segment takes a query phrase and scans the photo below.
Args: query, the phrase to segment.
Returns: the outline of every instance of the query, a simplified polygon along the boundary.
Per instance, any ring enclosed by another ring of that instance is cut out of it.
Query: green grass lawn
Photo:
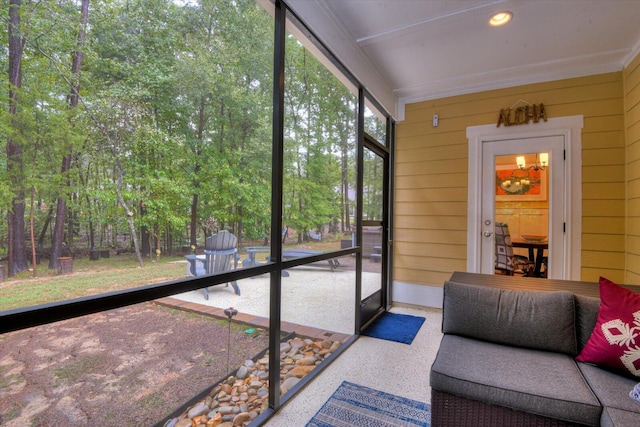
[[[86,258],[73,260],[73,273],[60,275],[57,271],[48,269],[48,260],[37,265],[35,278],[32,270],[24,271],[0,283],[0,311],[20,308],[120,290],[178,279],[186,277],[186,259],[182,256],[161,256],[159,260],[153,261],[147,257],[143,259],[145,265],[141,268],[133,254],[121,254],[93,261]],[[322,251],[339,250],[339,238],[310,243],[296,244],[292,238],[285,248],[312,248]],[[246,252],[240,251],[241,259],[247,258]],[[259,261],[264,261],[265,253]]]
[[[0,311],[59,301],[157,283],[186,277],[186,265],[183,257],[161,257],[158,262],[152,262],[147,258],[144,263],[144,267],[140,267],[134,255],[120,255],[95,261],[84,259],[73,260],[73,272],[69,274],[58,275],[55,270],[49,270],[46,263],[37,266],[37,277],[33,277],[33,273],[29,271],[22,272],[14,277],[0,284]]]

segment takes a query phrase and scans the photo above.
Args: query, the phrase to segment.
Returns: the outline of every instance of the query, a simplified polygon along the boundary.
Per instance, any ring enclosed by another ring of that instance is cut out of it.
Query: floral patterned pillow
[[[640,378],[640,295],[618,285],[601,276],[599,281],[601,302],[596,325],[586,345],[576,359],[577,361],[596,364]]]

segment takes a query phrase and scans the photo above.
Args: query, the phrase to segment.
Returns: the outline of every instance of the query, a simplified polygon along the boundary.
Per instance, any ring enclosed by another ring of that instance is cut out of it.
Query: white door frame
[[[509,140],[523,138],[530,138],[563,135],[566,143],[565,180],[564,196],[566,203],[566,242],[564,258],[565,262],[564,270],[566,280],[580,280],[581,267],[582,173],[582,162],[581,133],[583,126],[583,115],[549,119],[545,122],[499,128],[494,125],[485,125],[468,127],[466,132],[468,140],[468,172],[467,271],[479,273],[481,269],[481,253],[482,171],[482,153],[483,141]]]

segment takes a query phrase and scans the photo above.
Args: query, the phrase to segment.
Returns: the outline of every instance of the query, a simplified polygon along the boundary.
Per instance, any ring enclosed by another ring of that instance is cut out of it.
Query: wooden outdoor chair
[[[209,275],[228,271],[237,268],[237,237],[228,231],[224,230],[207,238],[205,244],[204,256],[191,255],[185,256],[189,262],[189,274],[195,276]],[[240,289],[236,281],[232,281],[231,284],[236,294],[240,296]],[[209,297],[209,287],[205,287],[203,290],[206,301]],[[228,288],[229,283],[225,284]]]

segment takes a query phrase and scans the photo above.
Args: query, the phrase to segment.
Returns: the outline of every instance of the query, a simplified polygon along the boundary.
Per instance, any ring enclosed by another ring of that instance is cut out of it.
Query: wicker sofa
[[[432,426],[600,426],[640,426],[640,403],[628,395],[640,379],[611,372],[591,364],[576,362],[575,358],[589,339],[596,323],[600,303],[597,283],[508,277],[467,273],[455,273],[444,285],[443,317],[442,330],[444,335],[430,373],[432,416]],[[638,286],[624,286],[636,292],[640,290]]]

